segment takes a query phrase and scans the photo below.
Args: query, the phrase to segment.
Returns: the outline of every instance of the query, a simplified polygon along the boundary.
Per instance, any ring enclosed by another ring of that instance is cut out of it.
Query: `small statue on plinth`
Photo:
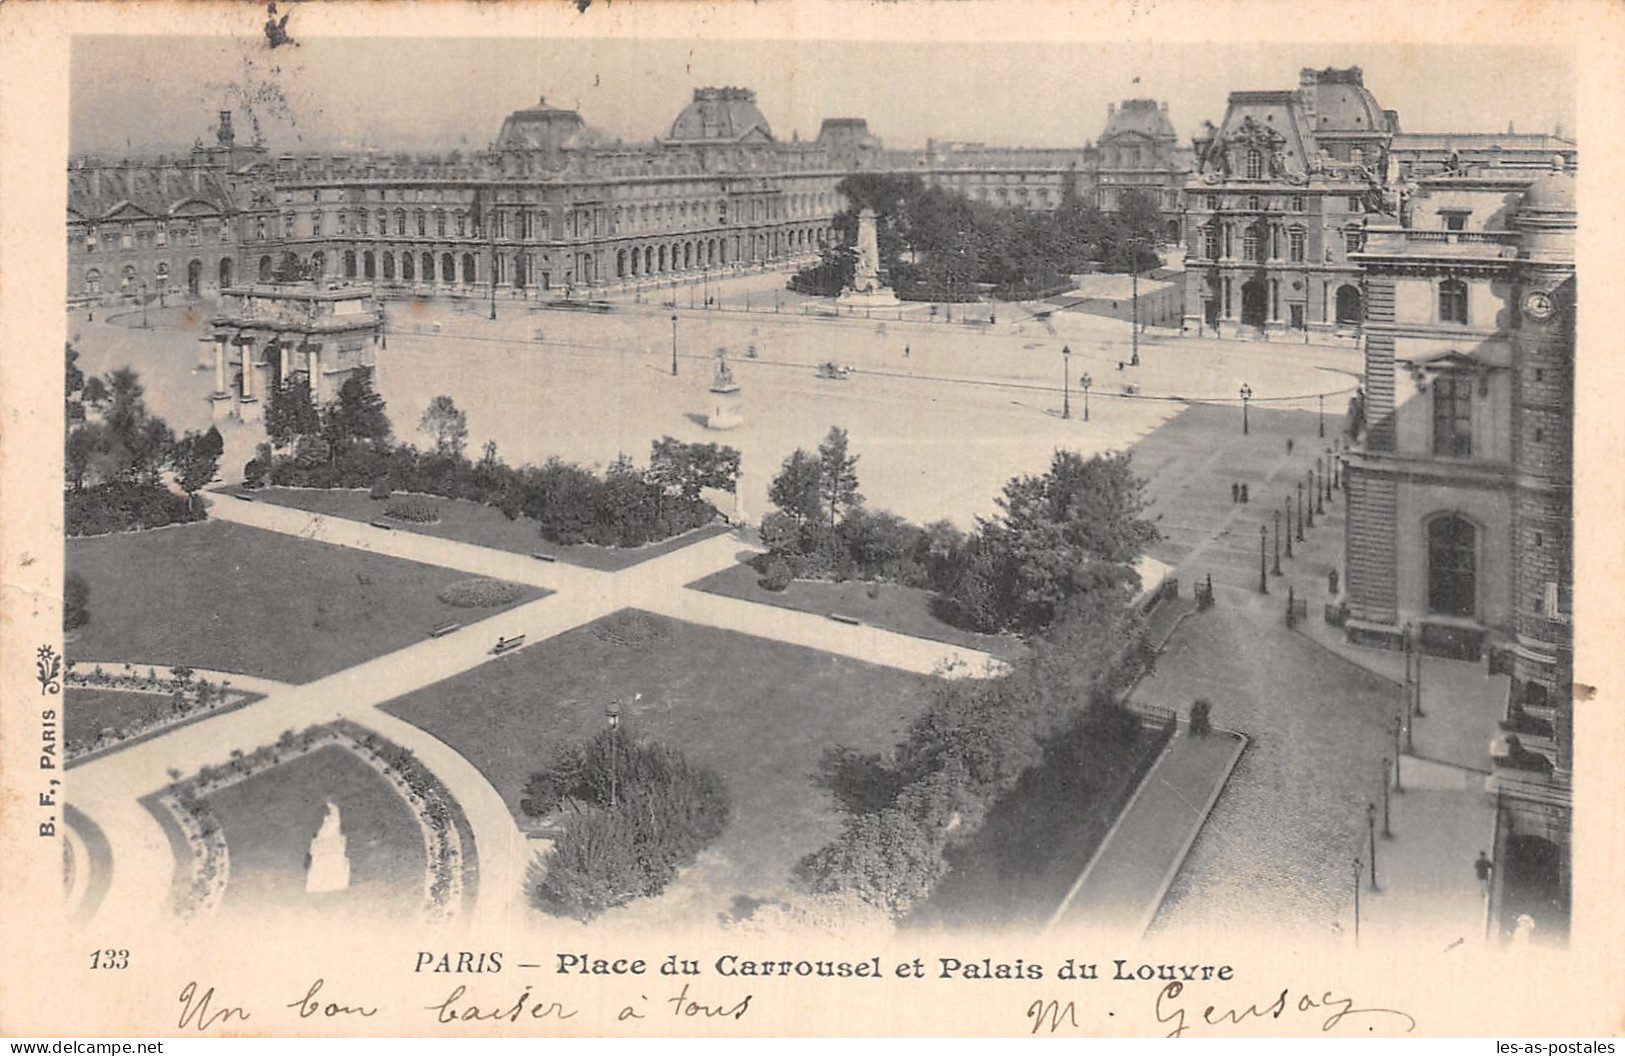
[[[735,379],[727,362],[726,349],[718,349],[713,381],[710,388],[711,400],[711,410],[706,419],[706,428],[714,430],[725,430],[737,428],[742,422],[740,387]]]
[[[347,857],[347,838],[343,835],[340,809],[329,799],[321,826],[310,846],[305,890],[310,894],[346,890],[350,882],[350,864]]]

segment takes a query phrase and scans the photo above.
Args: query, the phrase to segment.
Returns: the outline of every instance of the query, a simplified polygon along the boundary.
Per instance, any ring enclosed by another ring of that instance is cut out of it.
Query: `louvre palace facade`
[[[617,143],[594,131],[576,111],[541,103],[509,114],[488,150],[434,154],[273,154],[265,145],[238,143],[229,110],[220,112],[212,144],[198,143],[186,157],[134,160],[75,159],[69,164],[67,293],[71,304],[115,303],[172,296],[211,296],[222,288],[283,277],[290,253],[304,278],[370,284],[383,295],[452,292],[517,296],[543,291],[573,292],[663,282],[715,271],[792,265],[815,258],[832,237],[840,179],[855,172],[904,173],[995,205],[1052,210],[1073,194],[1111,209],[1127,186],[1147,190],[1161,202],[1170,238],[1179,236],[1191,149],[1179,146],[1164,105],[1142,98],[1111,107],[1099,142],[1074,149],[1014,148],[932,140],[923,150],[889,150],[861,118],[826,118],[815,140],[776,138],[748,88],[698,88],[663,136],[641,143]]]

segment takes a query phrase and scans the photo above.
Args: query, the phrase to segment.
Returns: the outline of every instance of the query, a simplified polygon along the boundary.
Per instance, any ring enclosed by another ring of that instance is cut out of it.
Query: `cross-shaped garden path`
[[[733,533],[712,537],[620,571],[604,572],[404,530],[384,530],[368,524],[266,503],[244,503],[210,495],[211,516],[219,520],[547,589],[553,593],[438,638],[434,637],[305,684],[281,688],[249,706],[185,726],[73,767],[71,785],[72,804],[100,827],[110,845],[113,876],[97,913],[122,920],[149,920],[166,910],[175,857],[161,825],[139,801],[173,783],[172,770],[188,775],[203,766],[225,763],[234,749],[248,753],[275,742],[284,731],[344,719],[356,721],[415,754],[458,802],[474,835],[479,873],[474,919],[479,925],[504,926],[524,915],[523,880],[532,852],[498,791],[464,756],[431,734],[382,710],[384,703],[492,661],[496,639],[524,636],[528,647],[625,608],[636,608],[688,622],[768,638],[919,674],[980,677],[1004,670],[1003,663],[983,652],[866,626],[852,626],[815,615],[686,589],[686,585],[733,564],[750,545]]]

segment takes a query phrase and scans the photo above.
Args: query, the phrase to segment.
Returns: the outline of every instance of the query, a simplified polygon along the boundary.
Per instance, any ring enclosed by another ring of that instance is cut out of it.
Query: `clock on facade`
[[[1553,303],[1549,294],[1542,291],[1532,291],[1525,296],[1523,303],[1523,313],[1534,320],[1543,320],[1550,316],[1553,310]]]

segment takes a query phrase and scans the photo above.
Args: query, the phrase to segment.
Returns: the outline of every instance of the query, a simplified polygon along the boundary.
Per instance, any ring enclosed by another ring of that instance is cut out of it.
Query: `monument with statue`
[[[718,349],[713,382],[710,388],[710,410],[706,420],[706,428],[714,430],[728,430],[736,428],[742,424],[740,387],[727,364],[726,349]]]
[[[310,844],[305,888],[308,894],[347,890],[350,883],[350,863],[347,856],[347,838],[343,835],[340,809],[329,799],[319,831]]]
[[[877,232],[877,219],[873,209],[866,207],[860,211],[856,250],[857,256],[851,285],[838,296],[837,303],[840,308],[853,310],[897,307],[901,304],[894,291],[881,282]]]

